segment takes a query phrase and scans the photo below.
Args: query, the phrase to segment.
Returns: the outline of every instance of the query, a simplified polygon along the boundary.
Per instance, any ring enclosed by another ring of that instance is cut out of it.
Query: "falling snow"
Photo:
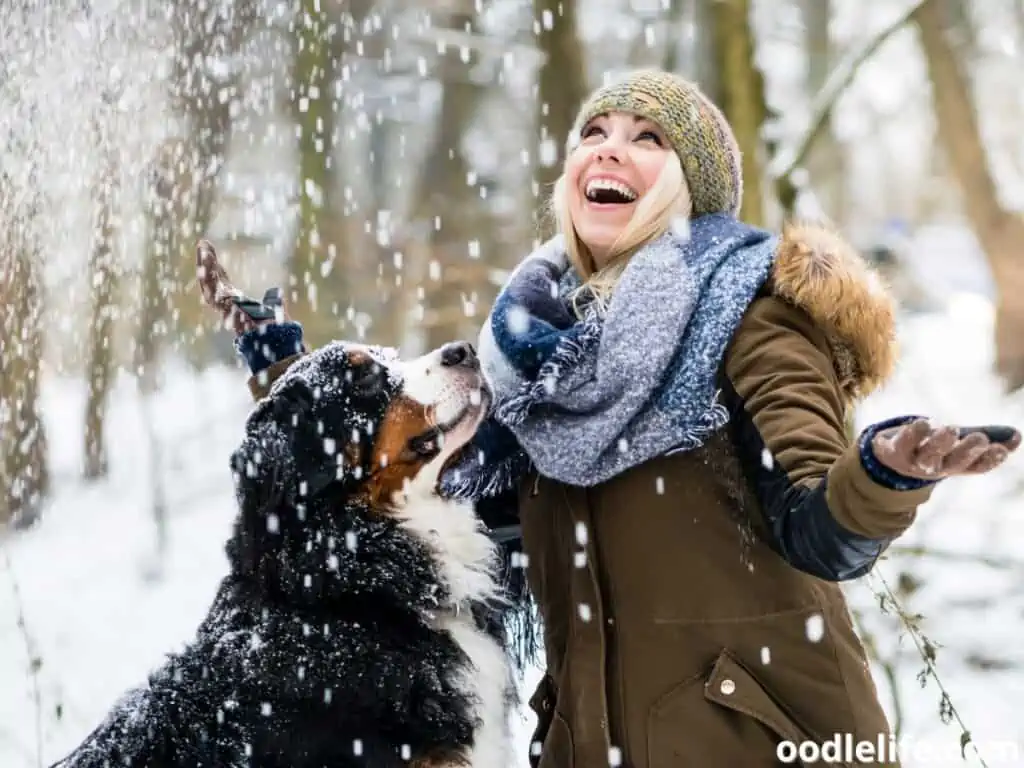
[[[549,123],[555,104],[535,104],[540,34],[557,28],[562,8],[535,13],[530,3],[476,2],[472,22],[412,4],[382,4],[332,27],[333,82],[298,68],[317,10],[294,19],[290,3],[251,4],[245,0],[143,4],[114,0],[102,3],[9,3],[0,8],[0,128],[5,134],[0,166],[4,242],[30,258],[46,352],[40,371],[26,380],[39,385],[51,490],[32,527],[5,538],[0,570],[0,766],[18,768],[49,764],[87,735],[114,701],[189,639],[226,567],[223,545],[234,520],[233,486],[228,462],[252,405],[230,341],[214,317],[200,318],[189,249],[200,235],[216,240],[238,285],[251,294],[279,284],[319,347],[326,338],[377,339],[397,328],[403,351],[420,352],[439,338],[474,338],[491,297],[539,229],[531,209],[551,185],[539,178],[560,163],[564,137],[535,133],[535,116]],[[937,552],[943,561],[897,553],[879,567],[888,578],[909,571],[923,584],[911,607],[925,613],[952,696],[977,737],[1024,736],[1018,713],[1020,605],[1011,575],[1019,572],[1019,462],[1006,479],[976,479],[942,489],[902,545]],[[978,245],[958,223],[921,236],[912,265],[935,311],[904,319],[905,351],[895,383],[858,412],[858,422],[926,409],[938,418],[1021,422],[1019,402],[1006,399],[990,378],[993,284],[964,266]],[[843,178],[851,199],[850,228],[865,240],[894,211],[920,211],[919,178],[945,200],[930,169],[933,124],[914,36],[893,39],[865,66],[831,116],[848,152]],[[594,84],[630,64],[673,60],[688,72],[706,41],[692,16],[671,22],[669,0],[580,5],[580,30]],[[971,13],[978,30],[972,81],[1007,207],[1022,208],[1015,124],[1002,107],[1021,47],[1010,5]],[[763,133],[781,147],[769,170],[786,163],[809,113],[802,64],[791,35],[770,33],[759,40],[773,116]],[[897,669],[907,730],[956,742],[934,715],[934,687],[921,691],[896,627],[879,616],[868,583],[855,582],[847,592]],[[336,575],[354,557],[373,556],[376,531],[338,528],[333,541],[307,544],[311,567],[293,576],[311,590],[324,568]],[[99,392],[106,444],[96,478],[84,482],[86,382],[101,356],[90,350],[111,351],[109,390]],[[893,8],[840,1],[831,28],[842,49],[888,19]],[[224,649],[250,662],[266,651],[259,630],[226,637]],[[452,139],[441,121],[453,91],[474,123]],[[34,333],[27,327],[0,339],[3,367],[10,371]],[[319,397],[329,397],[339,383],[294,367]],[[573,567],[587,568],[588,529],[576,526]],[[12,481],[11,495],[29,492],[44,473],[34,466]],[[515,731],[523,765],[534,717],[526,710]],[[824,640],[825,618],[815,613],[803,627],[808,643]],[[798,214],[825,207],[816,185],[807,185]],[[238,471],[254,480],[270,458],[257,453]],[[291,521],[271,513],[260,524],[278,538]],[[4,456],[30,453],[41,444],[37,431]],[[295,659],[295,684],[310,683],[316,671]],[[222,724],[241,706],[226,696],[215,715]],[[395,350],[373,345],[369,350],[387,368]],[[341,457],[338,439],[323,437],[324,455]],[[353,425],[356,440],[372,435],[372,421]],[[318,620],[299,629],[306,637],[325,634]],[[989,606],[983,632],[971,606]],[[8,425],[12,398],[4,396],[0,425]],[[581,603],[578,618],[590,622],[597,608]],[[763,646],[761,664],[785,665]],[[513,330],[529,323],[525,312],[509,317]],[[525,701],[541,671],[533,669],[524,686]],[[338,693],[327,686],[316,691],[329,705]],[[610,748],[609,766],[623,764],[621,749]],[[760,458],[765,471],[777,468],[767,448]],[[24,295],[4,296],[9,316]],[[279,714],[268,700],[258,709],[266,718]],[[667,478],[658,476],[653,490],[664,496]],[[787,17],[787,27],[804,29],[799,15]],[[441,81],[458,70],[457,91]],[[527,568],[528,556],[516,554],[513,567]]]
[[[813,643],[817,643],[821,641],[824,636],[825,631],[824,620],[821,614],[813,614],[807,618],[805,627],[806,631],[806,636],[809,641]]]

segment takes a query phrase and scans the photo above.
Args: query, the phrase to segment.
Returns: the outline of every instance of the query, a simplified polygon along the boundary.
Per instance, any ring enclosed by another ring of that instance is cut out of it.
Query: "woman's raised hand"
[[[273,288],[267,291],[262,302],[248,297],[232,285],[224,268],[219,262],[215,249],[211,243],[204,239],[197,242],[196,253],[197,280],[204,302],[221,314],[225,328],[232,329],[236,336],[266,323],[287,319],[282,299],[278,290]]]

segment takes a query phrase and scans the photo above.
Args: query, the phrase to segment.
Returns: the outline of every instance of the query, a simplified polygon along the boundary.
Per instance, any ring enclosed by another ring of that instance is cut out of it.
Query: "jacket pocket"
[[[543,743],[540,754],[536,759],[535,768],[573,768],[574,762],[574,753],[573,742],[570,729],[567,722],[556,710],[551,719],[549,728]],[[531,765],[535,759],[531,756]]]
[[[573,746],[571,732],[566,721],[556,710],[557,692],[551,675],[545,674],[530,699],[529,706],[536,716],[537,722],[529,747],[529,763],[532,768],[571,768],[573,761]]]
[[[795,748],[808,741],[820,743],[819,739],[802,727],[747,669],[727,651],[722,651],[709,672],[703,672],[678,684],[655,703],[648,714],[648,763],[651,768],[722,765],[778,767],[781,763],[778,748],[781,741],[791,742]],[[788,764],[802,765],[799,761]]]
[[[537,768],[546,738],[552,723],[554,706],[556,699],[553,681],[549,675],[545,673],[528,702],[530,708],[536,716],[536,725],[529,746],[529,761],[532,768]]]

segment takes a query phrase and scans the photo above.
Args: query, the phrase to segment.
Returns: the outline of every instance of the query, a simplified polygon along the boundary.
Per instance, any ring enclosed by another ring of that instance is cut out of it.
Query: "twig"
[[[789,180],[794,173],[805,161],[816,140],[826,126],[839,99],[853,81],[861,66],[887,41],[898,31],[911,21],[914,14],[930,0],[916,0],[902,15],[881,30],[861,49],[836,66],[815,98],[807,130],[798,142],[788,151],[782,150],[777,153],[770,164],[769,175],[778,182]]]
[[[35,645],[27,628],[23,603],[19,586],[14,571],[9,552],[5,550],[4,555],[5,564],[10,574],[16,618],[16,624],[23,638],[29,662],[29,671],[32,682],[33,693],[32,695],[35,712],[36,746],[36,762],[39,768],[43,767],[43,745],[42,702],[41,689],[39,681],[39,672],[42,661],[35,649]]]
[[[871,575],[876,576],[882,583],[884,593],[875,593],[880,601],[880,606],[884,612],[887,605],[892,608],[910,635],[925,665],[925,669],[918,674],[918,680],[923,688],[929,676],[934,680],[941,693],[939,712],[941,719],[945,725],[954,719],[961,729],[960,739],[961,757],[965,759],[966,746],[970,745],[983,768],[989,768],[972,739],[970,730],[966,726],[939,676],[936,664],[936,646],[921,631],[918,625],[921,616],[912,616],[907,613],[884,577],[878,570],[874,570]]]

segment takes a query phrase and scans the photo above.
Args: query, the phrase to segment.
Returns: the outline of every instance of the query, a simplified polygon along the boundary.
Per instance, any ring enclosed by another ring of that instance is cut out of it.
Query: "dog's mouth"
[[[439,422],[427,430],[411,438],[408,442],[409,449],[425,460],[431,460],[443,452],[450,455],[454,453],[470,440],[489,409],[493,395],[482,380],[465,397],[464,401],[454,414]]]

